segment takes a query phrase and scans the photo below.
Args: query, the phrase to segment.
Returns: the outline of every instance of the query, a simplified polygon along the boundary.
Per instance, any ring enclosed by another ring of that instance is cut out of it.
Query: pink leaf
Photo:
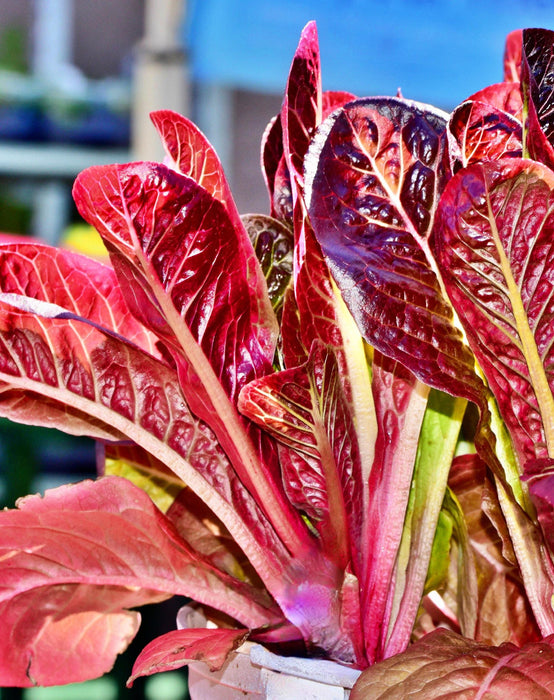
[[[0,684],[52,684],[95,677],[110,668],[116,654],[123,650],[136,631],[139,618],[127,609],[177,594],[193,596],[209,605],[217,595],[219,605],[251,627],[280,622],[282,618],[270,599],[263,594],[219,571],[186,545],[168,520],[141,490],[123,478],[105,477],[93,482],[89,481],[48,491],[44,497],[29,496],[19,502],[19,509],[0,512],[0,607],[4,623],[0,637]],[[64,656],[69,667],[62,674],[58,660]]]
[[[145,647],[137,658],[133,667],[131,676],[127,682],[127,686],[131,687],[136,678],[181,668],[191,661],[201,661],[206,663],[212,671],[219,670],[222,666],[230,653],[236,649],[247,637],[249,631],[242,629],[201,629],[192,629],[175,630],[155,639]]]

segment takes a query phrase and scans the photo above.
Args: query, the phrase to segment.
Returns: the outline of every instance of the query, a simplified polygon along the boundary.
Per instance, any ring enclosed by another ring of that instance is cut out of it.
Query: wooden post
[[[132,116],[132,144],[133,158],[143,160],[162,160],[164,154],[159,139],[149,118],[150,111],[159,109],[172,109],[182,114],[187,114],[189,107],[189,99],[188,74],[186,56],[181,37],[186,7],[186,0],[145,0],[145,31],[144,36],[137,49],[133,82],[134,86]]]

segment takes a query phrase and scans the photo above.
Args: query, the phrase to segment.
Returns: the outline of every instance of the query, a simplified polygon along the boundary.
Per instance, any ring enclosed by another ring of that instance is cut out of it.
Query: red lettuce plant
[[[100,477],[21,499],[16,510],[0,512],[0,685],[64,684],[102,675],[133,637],[141,619],[135,607],[177,595],[192,597],[219,626],[215,629],[169,630],[141,652],[129,680],[200,659],[216,669],[245,638],[303,655],[322,656],[364,671],[351,697],[403,697],[414,688],[445,698],[453,688],[482,695],[509,688],[536,698],[552,693],[554,461],[553,335],[554,135],[551,121],[554,33],[537,29],[514,32],[506,41],[505,81],[472,95],[450,114],[399,96],[358,99],[348,93],[322,92],[316,25],[304,29],[292,64],[282,108],[263,135],[262,160],[271,214],[239,216],[216,153],[192,122],[167,110],[151,115],[168,154],[163,164],[146,162],[90,168],[77,177],[73,193],[81,216],[98,230],[110,255],[108,264],[30,241],[0,245],[0,414],[13,420],[91,436],[98,441]]]

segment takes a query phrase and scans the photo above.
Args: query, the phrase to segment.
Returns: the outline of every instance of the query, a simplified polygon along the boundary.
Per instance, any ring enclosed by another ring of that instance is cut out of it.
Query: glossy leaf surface
[[[468,397],[480,394],[473,369],[473,359],[452,322],[452,310],[443,293],[429,246],[429,237],[439,196],[448,176],[445,162],[444,139],[445,121],[443,116],[423,106],[392,98],[371,98],[350,103],[327,121],[316,139],[307,159],[307,186],[310,217],[333,276],[351,313],[364,336],[371,345],[413,370],[420,379],[437,388]]]
[[[528,156],[551,167],[554,167],[554,120],[553,116],[554,94],[553,82],[554,72],[554,32],[546,29],[524,29],[523,33],[522,66],[522,93],[527,112],[526,117],[524,141],[524,155]]]
[[[183,398],[175,370],[123,339],[71,314],[62,307],[14,294],[4,294],[0,299],[0,380],[4,389],[1,395],[0,414],[25,423],[57,427],[67,432],[118,441],[131,441],[163,462],[202,497],[226,522],[236,537],[248,551],[249,527],[258,532],[250,541],[258,554],[251,553],[253,563],[257,558],[263,577],[272,569],[260,545],[268,538],[272,543],[267,551],[289,559],[279,541],[252,498],[234,472],[212,431],[191,414]]]
[[[552,256],[553,217],[551,207],[554,185],[552,172],[540,164],[518,159],[506,159],[495,163],[489,162],[475,165],[462,171],[449,183],[441,201],[436,237],[438,261],[451,299],[464,326],[468,339],[494,393],[518,455],[521,473],[527,460],[545,457],[554,447],[554,411],[551,345],[553,277]]]
[[[218,155],[206,137],[193,122],[171,110],[158,110],[150,114],[153,123],[160,136],[168,157],[169,164],[177,171],[193,179],[215,198],[223,203],[231,216],[236,221],[238,213]]]
[[[466,166],[474,162],[486,159],[494,160],[505,156],[510,157],[522,157],[522,127],[519,121],[506,112],[479,101],[469,100],[455,109],[449,122],[449,133],[456,144],[461,166]]]
[[[254,494],[293,552],[302,546],[303,528],[284,499],[273,446],[267,442],[260,444],[261,436],[244,425],[236,411],[236,400],[241,387],[250,381],[271,372],[276,342],[276,321],[261,268],[243,226],[235,227],[224,206],[193,180],[158,164],[139,163],[90,169],[81,173],[74,187],[74,195],[81,212],[101,233],[110,251],[120,284],[133,314],[163,340],[176,362],[182,389],[192,410],[212,427],[244,485]]]
[[[262,274],[245,231],[234,227],[223,205],[194,181],[157,164],[138,163],[89,169],[80,174],[74,188],[74,195],[81,214],[98,229],[110,250],[122,289],[133,313],[174,347],[173,335],[183,336],[186,326],[209,360],[212,367],[230,395],[234,396],[243,383],[270,369],[274,351],[275,323],[265,290],[249,273],[254,268]],[[179,350],[185,353],[188,342]]]
[[[271,375],[248,385],[241,395],[240,407],[242,412],[274,435],[282,443],[281,460],[288,497],[295,506],[307,516],[322,538],[329,557],[336,558],[341,568],[345,568],[351,559],[357,559],[360,552],[362,486],[357,442],[351,438],[355,434],[353,422],[342,387],[336,358],[330,348],[314,343],[309,360],[305,365]]]
[[[368,482],[369,501],[364,536],[366,542],[365,565],[362,582],[362,608],[364,612],[364,629],[366,652],[369,663],[382,659],[385,652],[395,590],[395,570],[409,499],[418,446],[418,440],[427,404],[429,388],[418,381],[415,376],[398,363],[388,358],[376,353],[373,362],[373,389],[378,430],[374,460]]]

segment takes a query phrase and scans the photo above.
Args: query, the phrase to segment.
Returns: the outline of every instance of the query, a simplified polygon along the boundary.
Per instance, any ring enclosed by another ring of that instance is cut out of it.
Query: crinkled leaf
[[[351,692],[351,700],[403,700],[407,697],[427,697],[438,700],[456,697],[462,700],[481,698],[500,700],[510,697],[532,698],[536,700],[546,700],[554,695],[554,678],[552,671],[554,660],[554,637],[549,637],[540,642],[529,644],[520,649],[510,642],[494,648],[462,637],[447,630],[437,630],[415,643],[404,653],[383,661],[364,671]]]
[[[322,96],[322,119],[324,119],[337,109],[354,100],[357,97],[351,93],[343,91],[323,91]]]
[[[268,216],[257,214],[250,214],[242,217],[242,221],[251,240],[265,275],[268,287],[268,292],[276,315],[280,320],[285,292],[291,281],[293,266],[293,256],[294,238],[291,229],[276,219]]]
[[[324,542],[328,556],[337,559],[341,568],[345,568],[351,558],[355,560],[360,555],[361,504],[362,488],[358,445],[353,438],[355,430],[341,384],[336,357],[330,348],[314,342],[308,362],[302,366],[270,375],[247,386],[240,395],[240,408],[243,413],[269,431],[285,446],[281,451],[281,460],[288,497],[295,506],[308,517]]]
[[[130,440],[163,462],[202,497],[227,525],[273,592],[282,588],[281,578],[274,575],[289,561],[289,556],[252,497],[237,477],[220,445],[209,428],[191,414],[183,398],[175,371],[122,339],[71,315],[62,308],[15,294],[5,294],[0,303],[0,381],[2,385],[0,414],[25,423],[58,427],[67,432],[118,440]]]
[[[284,498],[273,446],[247,427],[240,419],[235,404],[240,388],[249,381],[271,372],[276,340],[276,321],[267,292],[267,285],[244,226],[236,227],[222,204],[191,179],[158,164],[139,163],[90,169],[81,173],[74,186],[74,196],[82,215],[99,230],[107,245],[122,288],[132,312],[162,339],[176,361],[181,385],[191,409],[212,427],[246,487],[253,492],[292,552],[307,535]]]
[[[554,287],[554,269],[551,264],[554,223],[552,208],[554,177],[551,171],[540,164],[520,159],[505,159],[500,161],[476,164],[462,171],[451,180],[442,197],[438,216],[436,241],[437,257],[450,298],[463,324],[470,344],[497,400],[502,417],[510,433],[520,465],[520,474],[527,460],[548,456],[550,449],[554,454],[554,412],[551,333],[553,314],[551,301]]]
[[[174,349],[176,336],[181,341],[179,351],[186,354],[192,338],[201,348],[229,395],[233,398],[244,383],[270,370],[275,346],[275,321],[267,295],[265,281],[244,228],[236,229],[222,204],[194,181],[158,164],[137,163],[92,168],[80,174],[74,186],[74,196],[81,214],[100,231],[109,249],[119,281],[131,310],[146,326],[152,328]]]
[[[505,47],[503,60],[504,66],[504,81],[509,82],[515,82],[519,83],[521,76],[522,50],[522,29],[517,29],[508,34],[505,41]]]
[[[0,604],[3,625],[0,634],[0,681],[3,687],[15,686],[19,687],[63,685],[96,678],[110,671],[118,654],[122,653],[133,639],[140,625],[140,613],[128,609],[141,604],[155,602],[168,596],[142,590],[131,591],[110,586],[75,584],[54,584],[19,594]]]
[[[546,29],[524,29],[523,33],[522,88],[525,116],[524,129],[524,155],[530,157],[551,167],[554,167],[554,120],[553,116],[554,94],[554,32]]]
[[[116,477],[104,477],[95,482],[89,481],[48,491],[44,497],[30,496],[18,502],[18,509],[0,512],[0,558],[2,570],[0,597],[4,632],[0,635],[0,681],[2,685],[55,684],[87,679],[109,670],[117,653],[122,651],[136,633],[138,617],[128,609],[177,594],[194,596],[207,602],[216,594],[231,615],[235,613],[247,625],[254,626],[281,619],[268,597],[263,604],[263,596],[218,571],[185,545],[169,522],[142,491],[126,480]],[[67,664],[61,673],[60,648]]]
[[[459,163],[462,167],[486,159],[497,159],[501,157],[522,157],[522,127],[519,121],[506,112],[479,101],[469,100],[455,109],[451,116],[449,123],[449,136],[459,158]]]
[[[237,648],[247,637],[249,631],[242,629],[185,629],[174,630],[155,639],[144,648],[134,663],[131,676],[127,682],[127,687],[131,687],[138,677],[181,668],[192,661],[201,661],[207,664],[212,671],[220,670],[229,654]]]
[[[519,82],[504,82],[490,85],[480,90],[468,97],[467,101],[482,102],[496,109],[511,115],[521,123],[523,116],[523,106],[520,83]]]
[[[372,98],[351,102],[327,120],[315,140],[306,162],[306,186],[310,217],[333,276],[350,311],[367,341],[382,352],[405,364],[423,381],[435,387],[479,401],[482,390],[473,370],[474,360],[454,325],[451,307],[443,294],[429,246],[429,237],[439,196],[448,176],[445,161],[445,116],[425,106],[394,98]]]
[[[129,311],[113,270],[109,265],[70,251],[34,242],[0,246],[0,288],[3,293],[16,294],[55,304],[74,314],[122,336],[154,356],[160,356],[156,346],[157,336],[146,329]]]
[[[150,117],[162,140],[171,167],[194,180],[212,195],[216,199],[223,203],[232,219],[236,222],[238,218],[238,213],[218,155],[206,137],[195,124],[185,117],[171,110],[159,110],[151,113]]]
[[[477,592],[478,600],[476,626],[473,637],[484,644],[497,645],[508,641],[518,645],[537,640],[539,636],[523,587],[520,573],[517,567],[505,525],[500,515],[500,507],[485,464],[476,454],[467,454],[455,459],[449,477],[449,483],[461,507],[464,518],[463,525],[467,530],[468,543],[476,571]],[[461,571],[459,594],[466,595],[471,591]],[[499,534],[497,527],[503,528]]]

